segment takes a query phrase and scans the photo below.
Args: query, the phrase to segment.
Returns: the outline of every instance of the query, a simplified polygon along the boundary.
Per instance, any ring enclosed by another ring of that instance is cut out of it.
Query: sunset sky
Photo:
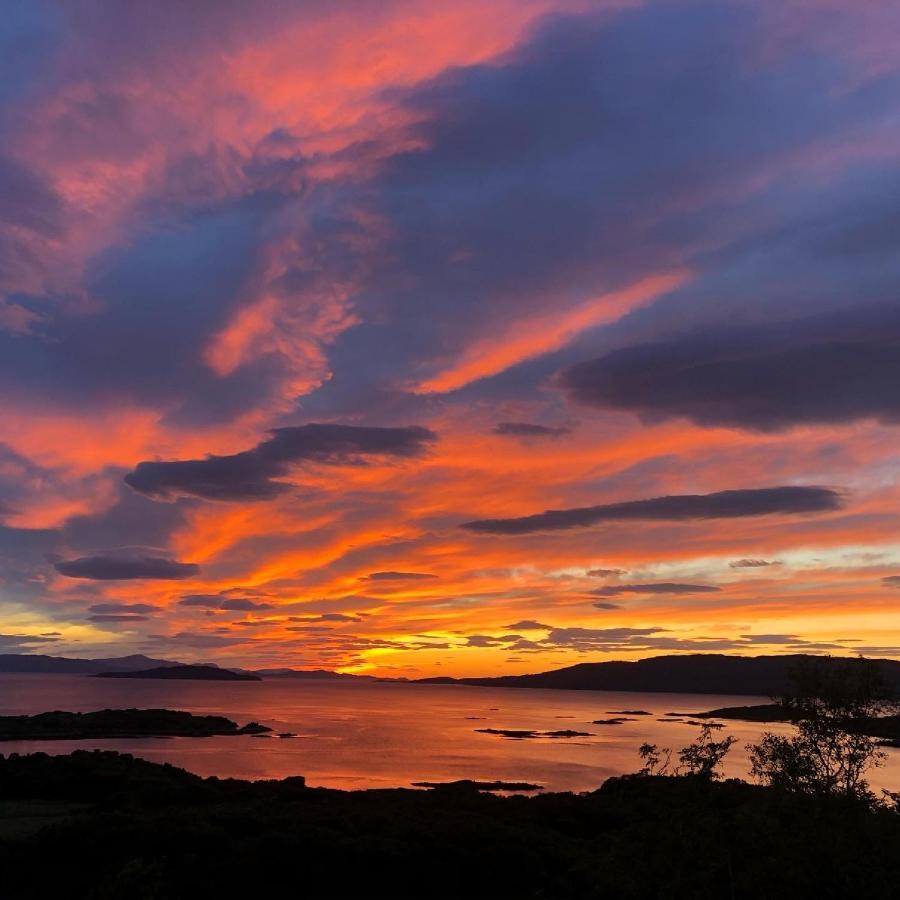
[[[248,666],[318,667],[405,677],[539,671],[579,662],[678,652],[900,654],[900,6],[892,0],[655,0],[366,0],[135,2],[10,0],[0,20],[0,652],[83,656],[146,655]]]

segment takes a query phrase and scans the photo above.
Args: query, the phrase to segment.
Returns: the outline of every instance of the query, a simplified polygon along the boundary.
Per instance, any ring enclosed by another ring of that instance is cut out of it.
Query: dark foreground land
[[[302,778],[266,782],[202,779],[181,770],[114,753],[95,751],[56,757],[42,755],[0,757],[0,898],[173,898],[278,896],[316,898],[386,897],[399,898],[715,898],[896,897],[900,880],[900,816],[890,810],[872,810],[855,802],[802,797],[739,782],[716,783],[693,777],[630,777],[611,779],[594,793],[499,797],[462,785],[427,791],[397,790],[346,792],[305,787]]]
[[[82,713],[62,711],[47,712],[34,715],[0,716],[0,741],[104,739],[147,737],[203,737],[267,733],[273,729],[254,722],[241,726],[225,717],[212,715],[195,715],[187,712],[163,709],[107,709],[99,711]]]

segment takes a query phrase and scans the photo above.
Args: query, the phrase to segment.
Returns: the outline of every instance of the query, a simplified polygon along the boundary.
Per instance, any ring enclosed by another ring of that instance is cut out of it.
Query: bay
[[[106,708],[166,708],[226,716],[242,724],[254,720],[297,737],[231,737],[78,741],[2,742],[0,753],[66,753],[76,749],[111,749],[178,766],[200,775],[257,779],[304,775],[310,785],[346,789],[402,787],[417,781],[486,780],[525,781],[541,784],[548,790],[591,791],[609,777],[639,769],[638,747],[645,741],[679,749],[697,737],[699,729],[684,722],[658,721],[671,712],[696,712],[719,707],[768,702],[767,698],[725,695],[545,690],[272,678],[259,682],[221,682],[100,679],[87,676],[0,673],[0,715],[31,714],[52,710],[88,711]],[[747,777],[746,744],[765,730],[788,733],[791,726],[728,721],[718,735],[732,734],[739,739],[724,765],[727,776]],[[590,732],[589,737],[514,739],[477,732],[477,728]],[[872,774],[873,787],[900,788],[900,750],[889,750],[887,764]],[[611,718],[616,711],[641,709],[650,712],[619,725],[593,725],[593,720]]]

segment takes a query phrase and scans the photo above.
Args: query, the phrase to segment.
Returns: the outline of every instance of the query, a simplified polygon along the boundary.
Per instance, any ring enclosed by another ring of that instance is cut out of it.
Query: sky
[[[254,667],[322,668],[398,677],[536,672],[580,662],[688,652],[900,654],[900,6],[890,0],[647,0],[405,0],[156,2],[7,0],[0,23],[0,652],[90,657],[130,654]]]

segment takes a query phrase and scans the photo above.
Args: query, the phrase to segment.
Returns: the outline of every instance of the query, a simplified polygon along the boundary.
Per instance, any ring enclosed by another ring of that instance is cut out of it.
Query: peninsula
[[[242,726],[225,717],[212,715],[195,715],[187,712],[163,709],[105,709],[100,711],[86,712],[53,711],[32,715],[0,716],[0,741],[106,739],[153,737],[198,737],[252,735],[270,732],[271,728],[252,721]]]

